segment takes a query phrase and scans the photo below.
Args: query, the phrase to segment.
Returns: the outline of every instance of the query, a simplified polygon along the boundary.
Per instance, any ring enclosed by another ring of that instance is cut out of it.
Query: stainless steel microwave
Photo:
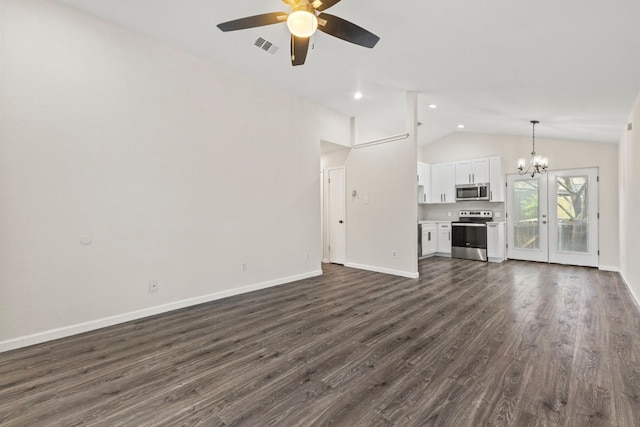
[[[490,199],[489,183],[477,183],[475,184],[468,184],[456,185],[456,201],[489,201]]]

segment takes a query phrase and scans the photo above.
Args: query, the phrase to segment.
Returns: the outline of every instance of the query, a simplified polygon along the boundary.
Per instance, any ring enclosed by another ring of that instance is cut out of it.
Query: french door
[[[509,194],[507,201],[508,258],[515,259],[597,267],[598,263],[598,183],[597,168],[551,171],[544,175],[507,175]]]

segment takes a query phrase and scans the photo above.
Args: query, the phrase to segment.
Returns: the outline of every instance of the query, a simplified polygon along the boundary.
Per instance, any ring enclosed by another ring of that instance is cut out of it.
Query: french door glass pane
[[[589,253],[588,224],[588,178],[585,176],[565,176],[557,178],[556,186],[557,190],[558,245],[557,250],[561,252]]]
[[[514,243],[516,248],[525,249],[539,249],[539,206],[538,202],[539,186],[539,182],[536,178],[529,180],[518,180],[514,182]]]

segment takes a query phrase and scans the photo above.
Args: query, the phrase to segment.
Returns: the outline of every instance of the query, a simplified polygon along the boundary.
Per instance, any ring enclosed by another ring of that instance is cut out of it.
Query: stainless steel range
[[[483,261],[487,261],[487,222],[493,221],[493,211],[479,211],[465,210],[459,212],[459,220],[452,222],[452,257]]]

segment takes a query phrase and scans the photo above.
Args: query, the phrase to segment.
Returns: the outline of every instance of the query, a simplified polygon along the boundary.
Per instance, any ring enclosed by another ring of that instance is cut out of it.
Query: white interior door
[[[547,183],[546,175],[536,175],[532,177],[528,175],[508,175],[507,221],[508,233],[508,258],[513,259],[544,262],[549,262],[548,241]]]
[[[544,175],[529,176],[531,175],[508,175],[509,196],[507,202],[508,258],[524,260],[597,267],[599,262],[598,245],[598,168],[551,171]]]
[[[345,218],[346,214],[345,205],[345,170],[343,166],[340,168],[333,168],[328,170],[328,193],[329,207],[328,211],[329,237],[329,260],[331,263],[344,264],[346,261],[346,227]]]
[[[549,261],[555,263],[598,267],[598,173],[596,168],[569,170],[548,172],[549,198],[549,205],[555,208],[549,210]]]

